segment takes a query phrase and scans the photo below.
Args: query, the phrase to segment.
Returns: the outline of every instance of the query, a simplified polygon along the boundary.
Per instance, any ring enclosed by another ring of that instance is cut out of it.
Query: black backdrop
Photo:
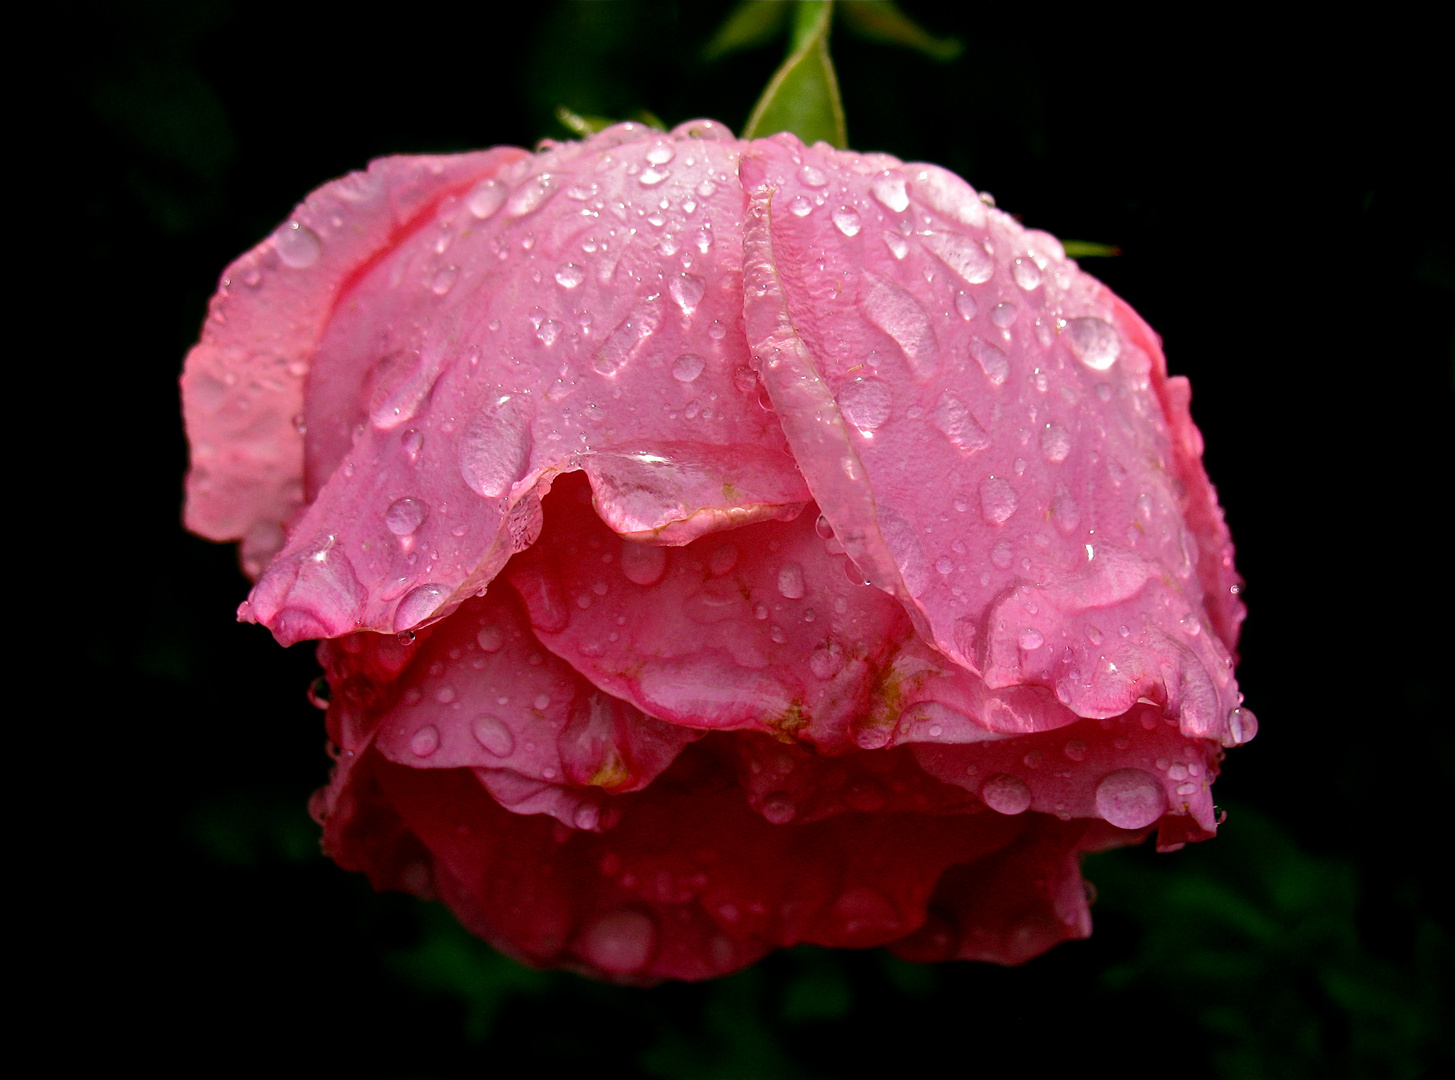
[[[1232,816],[1219,839],[1166,857],[1133,850],[1092,860],[1097,933],[1019,969],[904,966],[879,954],[793,950],[719,984],[634,991],[519,968],[462,935],[439,909],[370,889],[321,858],[304,801],[326,774],[321,717],[304,698],[316,668],[307,645],[285,651],[232,614],[246,588],[232,551],[183,534],[178,524],[185,456],[174,381],[221,267],[268,232],[308,190],[379,155],[563,138],[552,107],[623,117],[645,108],[669,123],[708,114],[740,129],[782,46],[702,61],[725,3],[404,4],[393,10],[298,2],[180,3],[68,3],[11,48],[40,62],[11,101],[25,135],[11,160],[33,209],[17,211],[27,297],[14,316],[37,338],[24,357],[53,397],[28,395],[43,447],[79,428],[71,458],[34,498],[63,521],[50,560],[80,568],[69,591],[37,574],[61,665],[40,715],[13,720],[16,772],[65,732],[77,740],[15,820],[27,889],[46,911],[32,1003],[73,1034],[46,1043],[57,1056],[97,1050],[167,1075],[326,1067],[363,1076],[446,1077],[576,1069],[594,1076],[835,1077],[894,1070],[1174,1069],[1186,1076],[1420,1076],[1450,1066],[1452,917],[1440,870],[1450,859],[1450,531],[1454,253],[1449,82],[1430,25],[1271,22],[1268,13],[1192,8],[1192,28],[1095,13],[905,4],[928,28],[966,43],[953,64],[835,33],[852,146],[946,164],[1037,228],[1122,246],[1121,257],[1086,262],[1163,333],[1172,370],[1192,377],[1195,411],[1249,587],[1241,679],[1263,734],[1230,756],[1216,792]]]

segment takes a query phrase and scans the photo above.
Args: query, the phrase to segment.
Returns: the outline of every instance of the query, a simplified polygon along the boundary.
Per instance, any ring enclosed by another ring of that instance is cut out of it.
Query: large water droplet
[[[978,311],[978,306],[975,300],[970,294],[963,292],[958,292],[954,302],[957,313],[967,322],[973,319]]]
[[[427,515],[427,506],[418,500],[406,497],[394,501],[388,508],[385,515],[385,523],[390,532],[397,536],[406,536],[417,530]]]
[[[488,625],[481,628],[476,637],[477,644],[486,653],[497,653],[504,645],[504,635],[500,628],[494,625]]]
[[[847,383],[840,391],[836,399],[840,411],[844,418],[862,432],[868,432],[879,428],[889,417],[892,405],[890,391],[882,381],[872,378],[860,378]]]
[[[515,482],[523,477],[530,454],[530,409],[524,398],[518,395],[503,395],[486,404],[470,420],[457,446],[457,459],[464,481],[475,492],[485,498],[497,498],[509,491]]]
[[[855,237],[860,231],[862,226],[859,213],[851,207],[841,206],[832,212],[831,218],[836,228],[846,237]]]
[[[667,551],[661,547],[622,540],[619,564],[624,575],[632,582],[641,586],[651,586],[661,580],[665,573],[667,564]]]
[[[903,212],[909,206],[909,199],[906,191],[904,177],[886,171],[874,179],[871,184],[871,195],[884,207],[895,213]]]
[[[322,244],[318,234],[313,230],[297,221],[289,221],[274,232],[274,242],[279,258],[286,266],[299,269],[307,267],[316,262],[321,254]]]
[[[896,232],[885,230],[883,234],[884,242],[896,260],[903,260],[909,252],[909,245],[903,236]]]
[[[596,371],[607,376],[615,375],[634,355],[643,342],[657,329],[661,315],[655,306],[644,302],[636,307],[608,336],[595,358],[594,365]]]
[[[991,438],[978,423],[963,402],[953,394],[947,391],[941,395],[933,414],[933,423],[957,448],[966,453],[973,453],[991,446]]]
[[[506,186],[498,180],[492,178],[481,181],[471,191],[466,198],[466,205],[472,215],[478,219],[484,220],[494,215],[504,203],[508,193]]]
[[[826,641],[816,647],[810,657],[810,669],[816,678],[823,680],[830,680],[843,669],[846,662],[842,648],[835,641]]]
[[[1015,323],[1020,310],[1013,304],[1009,303],[999,303],[990,310],[990,321],[1002,329],[1006,329]]]
[[[999,813],[1011,816],[1021,814],[1030,808],[1032,801],[1032,792],[1023,780],[1008,774],[997,774],[987,779],[981,788],[980,795],[987,807]]]
[[[929,317],[923,306],[909,293],[895,284],[865,271],[864,277],[869,287],[860,302],[861,310],[871,322],[896,342],[916,379],[925,381],[936,373],[939,363],[938,343]]]
[[[812,188],[820,188],[826,186],[828,179],[824,171],[813,165],[804,165],[798,171],[798,179],[806,186]]]
[[[1018,503],[1018,494],[1013,486],[1003,478],[992,476],[985,479],[980,486],[980,496],[982,515],[986,523],[1000,525],[1015,513]]]
[[[1018,644],[1021,649],[1027,651],[1034,651],[1042,647],[1045,642],[1044,635],[1038,630],[1034,628],[1026,628],[1021,630],[1018,636]]]
[[[689,352],[678,357],[672,365],[671,374],[677,380],[684,383],[689,383],[695,380],[701,374],[705,367],[705,360],[700,356]]]
[[[1035,261],[1028,256],[1014,259],[1012,270],[1012,274],[1016,283],[1022,290],[1029,291],[1034,290],[1042,284],[1042,273]]]
[[[795,197],[790,201],[789,206],[790,211],[797,217],[805,217],[813,211],[814,205],[812,201],[805,197],[800,195]]]
[[[927,233],[921,237],[921,242],[943,263],[964,282],[971,285],[979,285],[991,279],[995,269],[994,262],[981,243],[973,238],[953,233]]]
[[[389,430],[412,418],[432,389],[438,373],[416,352],[391,354],[380,361],[372,372],[373,387],[369,400],[369,417],[374,426],[381,430]]]
[[[765,797],[761,806],[762,816],[769,822],[776,825],[784,825],[792,821],[797,813],[797,808],[791,796],[784,792],[779,791],[772,793]]]
[[[1232,709],[1227,720],[1229,729],[1226,745],[1233,746],[1241,745],[1250,741],[1256,736],[1258,729],[1258,722],[1252,711],[1242,707]]]
[[[720,577],[732,571],[737,564],[740,554],[739,549],[735,543],[727,542],[716,547],[710,555],[708,563],[709,572],[716,577]]]
[[[502,720],[486,713],[486,716],[477,716],[470,724],[470,731],[474,736],[474,740],[496,757],[507,757],[515,752],[515,736]]]
[[[664,165],[673,160],[676,152],[673,143],[663,140],[655,143],[650,147],[645,156],[648,163],[655,165]]]
[[[970,345],[970,351],[981,367],[988,381],[995,386],[1003,385],[1009,374],[1009,358],[1001,349],[987,342],[975,341]]]
[[[804,576],[802,569],[797,563],[786,563],[779,569],[777,577],[777,588],[779,593],[787,599],[801,599],[806,593],[806,588]]]
[[[685,315],[691,315],[701,301],[705,291],[705,281],[697,276],[684,273],[673,276],[668,282],[668,294]]]
[[[656,947],[657,927],[652,918],[643,912],[631,910],[621,910],[597,916],[581,933],[575,944],[575,950],[588,962],[608,973],[623,975],[638,972],[647,966]]]
[[[1167,808],[1165,794],[1159,780],[1142,770],[1130,768],[1116,771],[1103,778],[1096,789],[1095,803],[1098,814],[1112,825],[1126,829],[1139,829],[1151,825],[1161,817]]]
[[[1061,425],[1054,423],[1047,423],[1042,431],[1040,443],[1042,453],[1046,460],[1052,463],[1060,463],[1069,455],[1071,448],[1071,440],[1069,432]]]
[[[1067,321],[1064,330],[1070,350],[1077,360],[1093,370],[1102,371],[1109,369],[1120,356],[1120,342],[1115,329],[1105,321],[1094,317],[1079,317]]]
[[[937,166],[921,166],[915,172],[912,185],[916,197],[940,217],[976,228],[983,227],[986,221],[986,208],[980,197],[963,179]]]
[[[543,173],[528,178],[506,199],[506,212],[509,217],[514,218],[522,217],[539,209],[548,199],[555,189],[555,178],[549,174]]]
[[[554,278],[561,287],[567,289],[573,289],[579,286],[585,279],[586,275],[584,270],[577,265],[568,263],[560,267],[555,273]]]
[[[436,752],[440,744],[440,733],[437,727],[431,724],[427,724],[418,729],[410,739],[410,750],[419,757],[428,757]]]
[[[459,272],[458,266],[447,266],[439,270],[431,279],[430,288],[435,295],[444,295],[450,291],[458,278]]]
[[[449,599],[452,590],[445,585],[434,583],[426,583],[411,590],[399,601],[394,618],[394,630],[401,632],[416,626],[428,619]]]

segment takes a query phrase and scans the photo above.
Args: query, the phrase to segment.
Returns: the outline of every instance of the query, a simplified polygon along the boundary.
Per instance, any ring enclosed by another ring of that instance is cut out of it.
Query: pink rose
[[[1216,831],[1210,786],[1224,751],[1256,730],[1234,684],[1232,651],[1243,614],[1228,532],[1202,465],[1186,379],[1168,377],[1156,334],[1044,233],[1024,229],[942,168],[800,144],[791,135],[745,143],[703,120],[664,134],[626,123],[579,144],[385,160],[319,189],[269,238],[228,268],[181,383],[193,454],[186,522],[213,540],[238,539],[255,587],[239,612],[287,643],[320,637],[337,771],[314,803],[328,853],[378,886],[443,898],[466,925],[514,957],[629,982],[715,977],[791,943],[888,947],[908,959],[980,958],[1015,964],[1090,929],[1079,855],[1157,835],[1164,850]]]

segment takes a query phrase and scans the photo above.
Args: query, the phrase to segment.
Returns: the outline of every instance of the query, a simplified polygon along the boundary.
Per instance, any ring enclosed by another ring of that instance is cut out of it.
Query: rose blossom
[[[1090,929],[1079,856],[1157,834],[1164,850],[1216,831],[1210,787],[1223,753],[1256,730],[1231,675],[1242,608],[1227,529],[1204,470],[1185,379],[1168,377],[1156,334],[1044,233],[1024,229],[944,169],[773,138],[744,143],[704,120],[664,134],[626,123],[579,143],[438,157],[394,157],[318,189],[277,232],[228,268],[182,382],[192,456],[186,523],[213,540],[238,539],[255,587],[240,611],[286,644],[317,637],[330,691],[327,726],[339,765],[314,804],[329,854],[377,885],[442,898],[470,928],[518,959],[634,982],[722,975],[782,945],[887,946],[905,958],[1022,961]]]

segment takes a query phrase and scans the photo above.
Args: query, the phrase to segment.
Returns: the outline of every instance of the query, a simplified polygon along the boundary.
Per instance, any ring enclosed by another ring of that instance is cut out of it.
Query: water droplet
[[[978,305],[972,296],[964,292],[958,292],[954,302],[956,310],[965,321],[973,320],[978,311]]]
[[[586,274],[582,268],[574,264],[569,263],[560,267],[555,273],[554,278],[558,285],[566,289],[574,289],[585,280]]]
[[[889,389],[882,381],[872,378],[860,378],[847,383],[840,391],[836,400],[842,416],[862,432],[874,431],[886,421],[891,411],[891,397]]]
[[[922,305],[909,293],[895,284],[865,271],[864,278],[870,287],[859,303],[864,315],[898,345],[916,379],[925,381],[935,374],[938,368],[938,345],[929,316]]]
[[[797,813],[797,808],[791,797],[786,792],[779,791],[770,794],[764,798],[761,808],[761,814],[769,822],[776,825],[784,825],[793,820]]]
[[[917,198],[942,218],[976,228],[983,227],[986,221],[986,205],[977,194],[963,179],[937,166],[920,166],[914,174],[912,185]]]
[[[428,510],[425,504],[415,499],[406,497],[394,501],[388,508],[385,515],[385,523],[390,532],[397,536],[406,536],[417,530],[425,518]]]
[[[688,353],[679,356],[673,364],[671,371],[672,376],[677,380],[684,383],[689,383],[695,380],[702,372],[705,366],[705,359],[695,354]]]
[[[854,237],[861,231],[861,218],[857,211],[851,207],[842,206],[832,212],[831,218],[836,228],[846,237]]]
[[[638,177],[638,183],[645,187],[654,187],[670,177],[671,171],[666,168],[652,166],[642,171]]]
[[[1018,644],[1021,649],[1027,651],[1033,651],[1042,647],[1046,640],[1041,632],[1033,628],[1024,628],[1018,635]]]
[[[826,641],[816,647],[810,657],[810,670],[819,680],[828,680],[833,678],[844,668],[846,661],[841,647],[835,641]]]
[[[504,635],[498,626],[491,625],[482,627],[476,636],[476,641],[479,647],[487,653],[494,653],[500,650],[504,643]]]
[[[777,588],[779,593],[787,599],[801,599],[806,593],[806,589],[803,571],[797,563],[786,563],[779,569],[777,577]]]
[[[1109,369],[1120,356],[1120,342],[1115,329],[1105,321],[1094,317],[1082,317],[1068,320],[1064,329],[1070,350],[1076,359],[1092,370],[1103,371]]]
[[[446,685],[439,688],[434,695],[436,701],[440,704],[449,704],[455,700],[456,696],[456,691],[452,686]]]
[[[991,438],[978,423],[963,402],[953,394],[947,391],[941,395],[933,414],[933,423],[957,448],[966,453],[973,453],[991,446]]]
[[[394,622],[394,629],[401,632],[416,626],[428,619],[450,598],[451,590],[445,585],[433,583],[426,583],[411,590],[401,599],[395,611]]]
[[[660,315],[655,306],[645,302],[640,304],[612,331],[603,344],[594,361],[595,370],[604,375],[613,376],[633,357],[640,346],[659,326]]]
[[[928,233],[921,236],[921,242],[952,272],[968,285],[984,284],[994,275],[995,263],[982,244],[974,238],[952,233]]]
[[[1236,707],[1230,713],[1228,719],[1229,733],[1224,745],[1237,746],[1248,742],[1256,736],[1258,729],[1258,722],[1251,710],[1241,707]]]
[[[621,910],[597,916],[583,931],[575,942],[575,949],[587,962],[608,973],[622,975],[636,973],[647,966],[656,947],[657,927],[652,918],[644,913],[632,910]]]
[[[1000,569],[1009,569],[1013,561],[1013,548],[1009,541],[1000,540],[991,549],[991,562]]]
[[[417,730],[410,739],[410,750],[419,757],[427,757],[436,752],[440,744],[440,734],[438,728],[431,724],[427,724]]]
[[[326,676],[317,676],[308,687],[307,696],[310,703],[316,708],[326,710],[330,707],[331,701],[330,687]]]
[[[506,186],[497,179],[486,179],[477,184],[466,198],[466,206],[474,217],[481,220],[487,219],[494,215],[504,203],[508,193]]]
[[[509,195],[505,205],[507,215],[512,218],[522,217],[539,209],[548,199],[555,187],[555,178],[549,174],[543,173],[528,178],[513,192]]]
[[[886,245],[896,260],[902,260],[908,254],[909,246],[905,238],[896,232],[884,231],[883,238]]]
[[[941,556],[936,560],[935,567],[939,573],[946,576],[953,572],[954,568],[954,563],[948,556]]]
[[[1022,290],[1030,291],[1040,286],[1042,282],[1042,273],[1038,265],[1029,257],[1021,257],[1014,260],[1012,268],[1012,275],[1017,284]]]
[[[622,571],[629,581],[641,586],[651,586],[660,581],[666,572],[667,560],[667,551],[661,547],[622,540],[619,562]]]
[[[551,699],[548,694],[542,693],[536,696],[533,700],[533,705],[536,710],[543,711],[550,707]]]
[[[815,531],[820,538],[827,540],[834,538],[834,529],[824,514],[820,514],[816,520],[815,525]]]
[[[412,429],[406,431],[401,438],[401,446],[412,464],[416,461],[423,444],[423,434],[417,430]]]
[[[668,294],[685,315],[691,315],[701,301],[705,291],[705,283],[702,278],[684,273],[672,277],[668,284]]]
[[[1088,746],[1085,741],[1078,739],[1068,740],[1063,749],[1064,756],[1070,760],[1078,762],[1084,761],[1088,755]]]
[[[485,750],[497,757],[503,758],[508,756],[514,751],[515,739],[508,726],[495,716],[486,714],[475,718],[472,723],[471,729],[475,739]]]
[[[884,207],[895,213],[901,213],[910,205],[903,177],[894,173],[886,172],[878,176],[871,184],[871,195]]]
[[[307,226],[295,220],[290,220],[276,230],[273,237],[275,248],[280,260],[288,267],[298,269],[305,268],[316,262],[321,255],[322,243],[317,233]]]
[[[998,327],[1005,329],[1013,325],[1019,315],[1019,310],[1015,305],[1008,303],[999,303],[990,311],[990,320]]]
[[[804,165],[798,171],[798,179],[806,186],[812,188],[820,188],[826,186],[828,182],[827,175],[820,169],[812,165]]]
[[[1032,794],[1025,782],[1014,776],[1002,773],[989,777],[982,786],[980,792],[981,798],[987,807],[999,813],[1011,816],[1021,814],[1030,808],[1032,801]]]
[[[1001,349],[987,342],[976,341],[971,344],[970,351],[980,365],[988,381],[995,386],[1003,385],[1009,375],[1009,358]]]
[[[1069,432],[1061,425],[1054,423],[1047,423],[1042,431],[1040,443],[1042,453],[1046,460],[1052,463],[1060,463],[1069,455],[1071,448],[1071,440]]]
[[[449,292],[457,280],[459,273],[458,267],[448,266],[439,270],[431,280],[430,289],[436,295],[444,295]]]
[[[814,208],[813,202],[801,195],[795,197],[790,201],[789,206],[790,211],[797,217],[804,217],[811,213]]]
[[[1098,814],[1112,825],[1126,829],[1142,829],[1156,822],[1166,810],[1166,797],[1160,782],[1144,770],[1128,768],[1116,771],[1103,778],[1096,789],[1095,803]]]
[[[547,319],[542,322],[535,335],[542,345],[550,347],[558,337],[561,329],[561,324],[553,319]]]
[[[393,353],[379,361],[372,374],[373,386],[369,401],[369,417],[374,426],[380,430],[389,430],[412,418],[433,388],[436,373],[432,366],[425,363],[420,353]]]
[[[531,445],[529,405],[520,395],[503,395],[488,403],[477,412],[466,427],[457,446],[457,459],[463,480],[477,494],[487,498],[497,498],[506,493],[524,474],[529,458]]]
[[[665,141],[658,141],[651,146],[645,155],[647,162],[653,165],[665,165],[674,159],[676,151],[671,142]]]
[[[980,497],[982,516],[987,523],[997,525],[1001,524],[1014,514],[1018,503],[1018,494],[1013,486],[1003,478],[992,476],[985,479],[980,486]]]

